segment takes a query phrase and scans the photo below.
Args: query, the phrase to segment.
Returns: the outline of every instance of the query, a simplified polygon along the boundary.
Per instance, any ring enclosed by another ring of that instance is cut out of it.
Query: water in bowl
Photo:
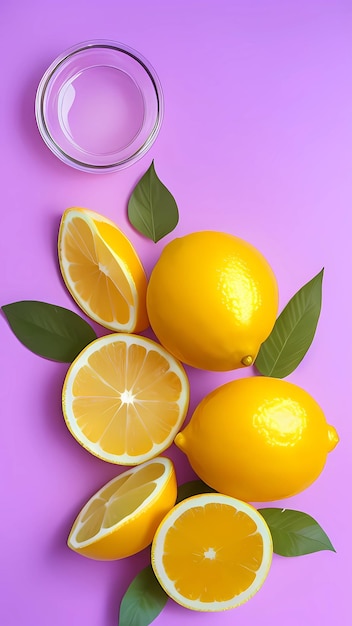
[[[90,154],[105,155],[117,153],[127,147],[136,137],[142,128],[144,119],[144,103],[141,91],[129,75],[117,68],[106,66],[93,66],[85,69],[74,75],[61,89],[58,98],[59,124],[68,141],[78,149]]]

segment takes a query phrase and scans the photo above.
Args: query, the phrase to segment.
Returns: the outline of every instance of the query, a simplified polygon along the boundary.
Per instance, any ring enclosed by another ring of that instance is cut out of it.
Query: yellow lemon
[[[140,260],[131,242],[114,223],[97,213],[83,208],[70,208],[65,211],[61,220],[58,241],[58,253],[61,272],[65,283],[72,296],[83,311],[92,319],[110,330],[128,332],[140,332],[149,326],[146,309],[146,297],[147,279]]]
[[[187,455],[191,465],[200,478],[217,491],[251,502],[271,501],[289,497],[302,491],[317,479],[324,467],[328,453],[334,448],[338,441],[338,436],[333,426],[327,424],[323,411],[316,401],[304,390],[295,384],[279,379],[258,376],[235,380],[215,389],[200,402],[186,427],[175,437],[175,443]]]
[[[135,554],[149,545],[159,524],[166,514],[175,504],[177,492],[177,485],[173,463],[168,458],[158,457],[139,466],[125,471],[105,485],[90,498],[77,517],[73,525],[68,538],[68,547],[82,555],[95,559],[104,560],[120,559]]]
[[[189,400],[189,382],[182,365],[160,345],[149,339],[134,334],[113,333],[94,340],[81,352],[71,365],[65,378],[62,394],[62,408],[67,427],[80,444],[94,455],[108,462],[125,465],[136,465],[155,457],[171,445],[185,418]]]
[[[196,368],[218,371],[224,371],[250,365],[254,362],[260,346],[270,333],[275,322],[278,309],[278,289],[274,273],[265,258],[254,246],[239,238],[223,232],[200,231],[175,239],[166,245],[151,274],[147,290],[147,309],[151,326],[160,342],[181,361]]]
[[[247,601],[260,589],[269,572],[273,551],[271,534],[267,525],[262,516],[251,505],[225,495],[212,493],[190,497],[175,506],[160,523],[152,543],[152,567],[161,585],[170,597],[187,608],[199,611],[219,611],[233,608]]]

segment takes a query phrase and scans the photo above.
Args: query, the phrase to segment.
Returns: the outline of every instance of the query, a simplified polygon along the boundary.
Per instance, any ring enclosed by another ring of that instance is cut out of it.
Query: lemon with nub
[[[182,365],[159,344],[149,339],[133,334],[113,333],[94,340],[74,360],[65,377],[62,394],[62,408],[67,427],[80,444],[94,455],[108,462],[125,465],[136,465],[155,457],[171,445],[185,418],[189,400],[189,381]]]
[[[253,246],[240,238],[227,233],[212,231],[199,231],[173,240],[165,246],[151,273],[147,291],[147,310],[151,326],[160,342],[181,361],[196,368],[217,371],[226,371],[250,365],[254,362],[260,346],[270,333],[276,320],[278,308],[278,286],[272,269],[262,254]]]
[[[110,330],[125,332],[140,332],[149,326],[146,308],[146,298],[147,278],[141,262],[132,244],[122,231],[110,220],[97,213],[84,208],[69,208],[64,213],[61,220],[58,239],[58,253],[61,272],[66,286],[79,307],[92,319]]]
[[[152,567],[161,585],[170,597],[187,608],[199,611],[219,611],[233,608],[249,600],[262,586],[269,572],[273,551],[271,534],[265,521],[258,511],[248,504],[237,499],[221,494],[209,493],[190,497],[175,506],[160,523],[152,543]]]
[[[176,445],[185,452],[193,469],[202,480],[217,491],[251,502],[271,501],[290,497],[302,491],[314,482],[323,470],[328,453],[337,445],[338,437],[335,428],[327,423],[322,409],[310,394],[295,384],[281,379],[258,376],[228,382],[209,393],[197,406],[188,424],[175,438]]]
[[[175,472],[172,461],[163,457],[159,457],[124,472],[109,482],[90,498],[77,517],[73,525],[68,538],[68,546],[73,550],[87,557],[100,560],[109,560],[120,559],[135,554],[149,545],[160,522],[176,502],[177,486]]]

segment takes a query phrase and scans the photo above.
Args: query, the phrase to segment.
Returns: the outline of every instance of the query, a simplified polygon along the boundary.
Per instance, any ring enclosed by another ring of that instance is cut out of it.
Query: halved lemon
[[[64,213],[61,220],[58,239],[58,253],[61,272],[66,286],[79,307],[92,319],[110,330],[128,332],[139,332],[147,328],[149,324],[146,309],[146,296],[147,280],[143,266],[131,242],[113,222],[97,213],[84,208],[69,208]]]
[[[136,465],[155,457],[171,445],[186,416],[189,400],[189,384],[187,376],[181,364],[156,342],[133,334],[115,333],[96,339],[85,348],[72,363],[65,377],[62,395],[62,405],[64,417],[69,430],[82,446],[99,458],[112,463],[127,465]]]
[[[272,559],[272,539],[268,526],[259,512],[250,505],[234,498],[220,494],[210,493],[190,497],[175,506],[160,523],[152,543],[152,564],[155,574],[166,593],[178,603],[189,609],[200,611],[219,611],[233,608],[247,601],[260,589],[269,571]]]
[[[127,470],[109,482],[90,498],[77,517],[73,525],[68,538],[68,546],[73,550],[85,556],[100,560],[111,560],[124,558],[140,551],[149,545],[160,522],[176,501],[177,487],[175,472],[173,464],[168,458],[158,457],[137,467]]]

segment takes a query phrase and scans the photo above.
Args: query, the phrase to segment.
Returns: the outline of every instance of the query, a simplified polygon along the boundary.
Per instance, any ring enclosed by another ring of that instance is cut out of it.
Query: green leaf
[[[168,600],[168,596],[162,588],[156,578],[150,564],[137,575],[128,588],[122,599],[120,607],[119,620],[118,622],[119,626],[148,626],[160,613]]]
[[[201,480],[193,480],[183,484],[178,487],[178,493],[176,503],[177,503],[193,495],[204,493],[211,493],[216,491]]]
[[[273,549],[275,553],[283,556],[290,557],[299,556],[325,550],[335,551],[327,535],[317,522],[308,514],[295,510],[275,508],[263,508],[257,510],[263,516],[267,523],[271,532],[273,541]]]
[[[90,325],[83,319],[75,313],[62,307],[38,301],[32,301],[28,300],[11,303],[1,307],[13,332],[22,343],[33,352],[43,357],[57,361],[71,363],[86,345],[96,338],[96,334]]]
[[[262,344],[255,362],[255,366],[261,374],[279,378],[284,378],[294,371],[305,355],[313,340],[320,314],[322,297],[322,283],[324,268],[318,274],[301,288],[291,299],[278,317],[271,333],[267,340]]]
[[[177,205],[172,195],[158,177],[155,170],[153,161],[150,167],[137,184],[133,191],[128,204],[128,217],[131,223],[139,232],[155,242],[159,241],[163,237],[168,234],[176,227],[179,217]]]

